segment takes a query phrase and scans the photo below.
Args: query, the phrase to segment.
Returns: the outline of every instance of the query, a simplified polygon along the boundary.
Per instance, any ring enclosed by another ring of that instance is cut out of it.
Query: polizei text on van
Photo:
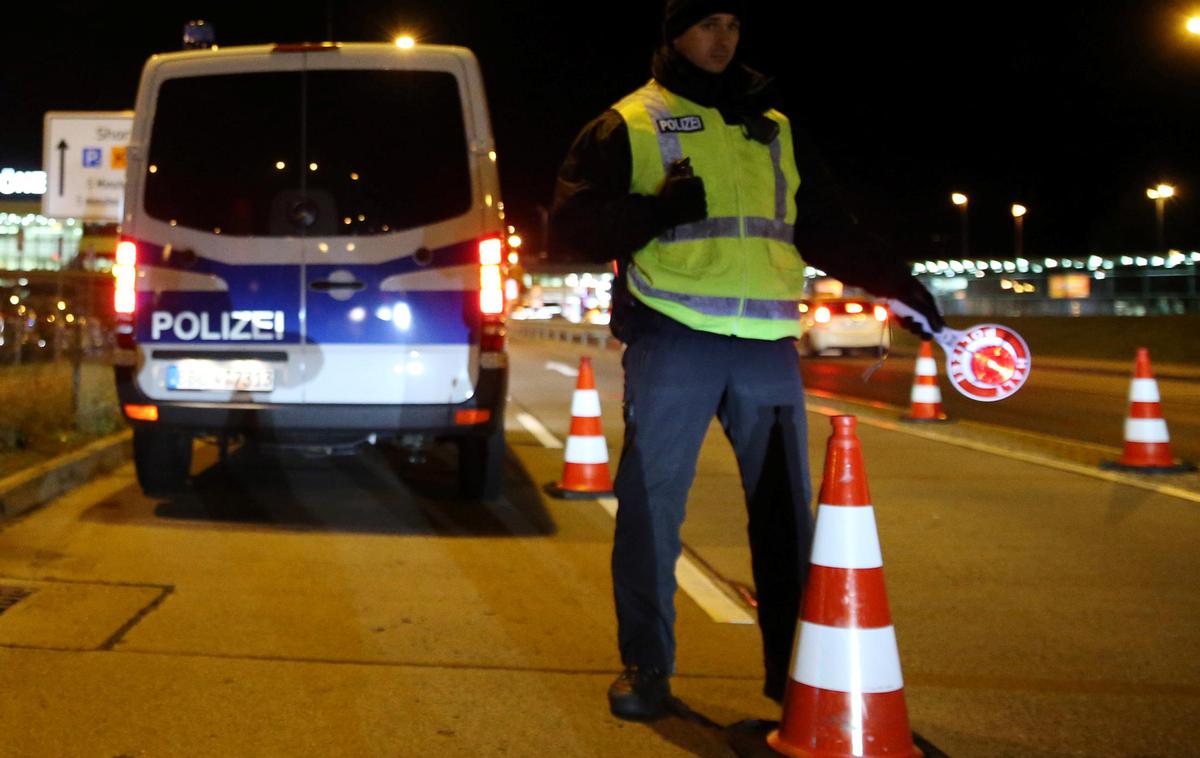
[[[154,311],[151,316],[151,334],[153,340],[158,340],[168,333],[181,341],[280,341],[284,339],[285,317],[283,311],[258,310],[235,310],[217,313],[183,311],[175,313],[164,311]]]

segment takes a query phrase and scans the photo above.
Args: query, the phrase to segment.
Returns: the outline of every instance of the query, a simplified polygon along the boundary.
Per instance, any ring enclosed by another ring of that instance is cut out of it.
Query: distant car
[[[805,330],[800,342],[801,352],[806,355],[823,354],[840,354],[844,352],[862,351],[874,354],[880,349],[889,347],[890,338],[888,326],[889,312],[885,306],[877,303],[871,298],[818,298],[806,301],[800,305],[802,324]]]

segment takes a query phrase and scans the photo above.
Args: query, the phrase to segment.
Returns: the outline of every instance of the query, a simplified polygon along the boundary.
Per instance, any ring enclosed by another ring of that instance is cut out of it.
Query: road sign
[[[125,187],[126,146],[129,142],[133,115],[133,111],[91,112],[60,112],[45,113],[43,137],[43,167],[47,173],[48,185],[42,199],[42,213],[51,217],[116,222],[121,222]]]

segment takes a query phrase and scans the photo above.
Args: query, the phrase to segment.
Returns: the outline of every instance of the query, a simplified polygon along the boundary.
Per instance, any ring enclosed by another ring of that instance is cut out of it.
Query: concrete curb
[[[0,521],[34,509],[87,482],[97,475],[113,470],[132,458],[132,430],[124,430],[91,443],[81,449],[62,455],[0,480]]]

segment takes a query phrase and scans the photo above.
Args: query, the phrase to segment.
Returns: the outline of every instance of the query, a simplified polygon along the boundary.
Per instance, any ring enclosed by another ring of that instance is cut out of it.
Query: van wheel
[[[135,429],[133,435],[134,459],[138,482],[146,495],[164,495],[178,492],[185,487],[192,460],[192,438],[191,434],[153,429]]]
[[[503,424],[497,424],[494,429],[485,436],[474,436],[461,438],[458,442],[459,458],[459,477],[461,494],[467,498],[485,500],[495,500],[500,496],[502,488],[506,448]]]

